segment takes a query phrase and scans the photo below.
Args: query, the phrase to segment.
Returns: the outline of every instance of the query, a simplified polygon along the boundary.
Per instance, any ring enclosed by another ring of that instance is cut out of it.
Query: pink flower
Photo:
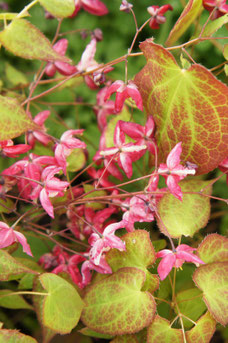
[[[102,235],[100,236],[96,233],[92,233],[89,239],[89,243],[92,247],[89,254],[90,256],[90,261],[91,261],[96,265],[100,265],[100,260],[103,253],[110,250],[112,248],[118,249],[118,250],[122,251],[126,250],[125,245],[125,244],[119,237],[115,236],[115,231],[120,228],[124,228],[124,222],[122,221],[120,222],[111,224],[106,227]]]
[[[120,11],[125,11],[123,12],[129,13],[131,9],[133,6],[130,2],[129,4],[128,1],[124,0],[122,0],[122,2],[120,6]]]
[[[14,145],[13,141],[11,140],[5,140],[0,142],[0,155],[14,158],[18,157],[21,154],[25,153],[32,148],[31,147],[31,146],[26,144],[22,144]]]
[[[95,105],[93,109],[97,117],[98,125],[99,128],[102,132],[105,127],[106,127],[107,123],[107,116],[108,116],[115,113],[115,106],[114,101],[110,100],[111,101],[105,101],[105,97],[109,87],[107,86],[103,88],[97,93],[97,105]]]
[[[81,130],[69,130],[63,133],[63,134],[60,139],[60,143],[57,144],[55,148],[55,157],[58,164],[63,170],[66,175],[66,171],[67,163],[66,158],[71,154],[74,149],[76,149],[80,148],[84,149],[86,148],[86,144],[78,139],[73,137],[75,135],[82,135],[82,134],[84,130],[80,129]]]
[[[226,178],[227,184],[228,186],[228,157],[222,161],[218,166],[218,167],[222,172],[226,173]]]
[[[106,15],[108,12],[108,10],[106,6],[99,0],[75,0],[75,10],[72,16],[70,17],[72,17],[76,16],[80,9],[82,8],[89,13],[94,15],[101,16]]]
[[[18,242],[22,245],[23,249],[24,252],[30,256],[33,256],[29,244],[28,246],[27,240],[23,234],[19,232],[14,230],[14,229],[3,222],[0,222],[0,248],[4,248],[9,246],[13,244],[14,242]]]
[[[129,81],[127,85],[122,81],[121,80],[117,80],[109,87],[104,100],[106,101],[112,94],[116,92],[115,108],[116,112],[120,112],[123,108],[124,102],[127,98],[132,98],[135,102],[137,107],[142,111],[143,111],[143,105],[142,98],[139,91],[137,87],[134,83],[133,81]]]
[[[155,149],[158,149],[157,148],[154,137],[155,125],[152,116],[149,116],[145,126],[143,126],[139,124],[130,122],[120,121],[120,129],[126,134],[137,141],[137,145],[146,145],[149,151],[153,154],[155,154]]]
[[[182,142],[179,142],[171,151],[168,156],[166,162],[166,164],[160,164],[158,171],[158,174],[162,175],[166,179],[166,183],[170,191],[174,196],[180,200],[182,200],[182,192],[180,187],[178,184],[179,181],[183,179],[188,175],[194,175],[195,173],[195,169],[196,165],[191,165],[187,167],[182,166],[180,163],[180,156],[182,151],[182,147],[181,146]]]
[[[203,0],[203,4],[204,8],[210,12],[214,11],[211,18],[209,19],[214,20],[228,13],[228,5],[226,4],[226,0]]]
[[[84,261],[81,267],[82,280],[81,287],[82,288],[86,286],[86,285],[90,283],[92,277],[91,272],[91,270],[94,270],[102,274],[112,274],[112,270],[111,268],[106,261],[104,257],[105,256],[101,256],[99,263],[99,266],[95,264],[90,260]]]
[[[172,251],[167,249],[162,250],[157,253],[157,258],[162,258],[162,259],[159,264],[157,270],[161,280],[164,280],[170,272],[174,266],[176,268],[181,268],[184,262],[191,262],[195,264],[197,266],[199,266],[199,264],[205,264],[204,262],[195,255],[194,256],[193,251],[196,250],[196,249],[184,244],[182,244],[177,247],[175,252]]]
[[[117,161],[118,164],[121,169],[123,169],[126,174],[128,178],[131,178],[133,170],[132,169],[132,163],[140,158],[146,151],[146,146],[144,145],[139,145],[131,143],[125,143],[125,138],[124,134],[120,129],[120,121],[118,121],[115,128],[114,137],[114,142],[115,146],[110,148],[106,148],[104,151],[100,151],[100,155],[105,157],[109,159],[112,158]],[[111,167],[111,162],[109,165],[108,171],[112,174]]]
[[[33,120],[33,121],[41,127],[41,130],[37,131],[29,131],[27,136],[28,138],[28,142],[33,148],[35,144],[35,141],[37,140],[43,144],[43,145],[47,145],[51,140],[45,133],[46,129],[44,126],[44,123],[45,121],[49,116],[51,112],[48,109],[37,114]]]
[[[147,8],[148,13],[151,15],[151,19],[149,23],[149,25],[151,28],[152,29],[159,29],[159,25],[165,23],[166,21],[166,19],[163,14],[169,10],[173,10],[172,6],[170,4],[166,4],[166,5],[160,7],[156,5],[155,6],[151,6]]]
[[[77,72],[77,68],[76,67],[69,64],[69,63],[58,61],[54,62],[48,62],[45,69],[45,73],[50,77],[53,77],[57,71],[61,74],[66,76],[71,75]],[[60,39],[55,45],[54,43],[53,49],[62,56],[64,56],[66,52],[68,44],[68,43],[67,39]]]

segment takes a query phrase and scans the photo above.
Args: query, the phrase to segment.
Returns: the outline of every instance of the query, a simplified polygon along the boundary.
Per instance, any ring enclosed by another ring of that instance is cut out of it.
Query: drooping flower
[[[189,166],[185,167],[184,166],[180,164],[180,156],[182,152],[182,145],[181,147],[182,142],[179,142],[171,151],[168,156],[166,162],[166,164],[160,164],[158,171],[158,174],[162,175],[165,179],[168,187],[170,191],[174,196],[180,200],[182,200],[182,192],[180,187],[178,184],[179,181],[183,179],[188,175],[194,175],[195,173],[195,169],[196,165],[190,164]]]
[[[121,80],[117,80],[117,81],[110,85],[105,96],[105,101],[109,99],[110,96],[114,93],[116,93],[115,108],[116,112],[120,112],[122,110],[124,103],[127,98],[132,98],[135,102],[136,106],[142,111],[143,111],[143,104],[141,95],[137,87],[133,81],[129,81],[127,85]]]
[[[100,236],[96,233],[92,233],[88,241],[89,243],[92,247],[89,253],[90,257],[90,262],[91,260],[94,264],[99,266],[101,257],[104,252],[108,251],[113,248],[123,251],[126,249],[125,244],[119,237],[115,236],[115,232],[116,230],[124,227],[124,222],[122,221],[120,222],[111,224],[106,227],[101,236]]]
[[[35,144],[35,141],[37,140],[43,144],[43,145],[47,145],[50,141],[51,139],[47,136],[49,135],[45,134],[46,129],[44,125],[45,120],[48,118],[51,112],[48,110],[44,110],[46,111],[39,112],[35,117],[33,120],[36,124],[40,126],[41,130],[38,131],[38,130],[29,131],[27,135],[28,142],[33,148]]]
[[[82,8],[89,13],[94,15],[101,16],[106,15],[108,12],[108,10],[104,3],[99,0],[75,0],[75,10],[72,16],[70,17],[72,17],[76,16],[80,9]]]
[[[129,13],[131,9],[133,6],[133,5],[126,0],[122,0],[122,2],[120,6],[120,11],[125,11],[123,12]]]
[[[31,149],[31,146],[26,144],[20,144],[14,145],[14,143],[10,138],[9,140],[5,140],[0,142],[0,155],[2,155],[4,157],[10,157],[15,158]]]
[[[203,0],[203,5],[205,9],[211,13],[213,11],[214,11],[210,19],[213,20],[214,20],[228,13],[228,5],[226,4],[226,0]]]
[[[157,253],[156,257],[158,258],[162,258],[162,259],[159,264],[157,270],[161,280],[164,280],[168,275],[174,266],[176,268],[181,268],[184,262],[191,262],[198,266],[201,264],[205,264],[202,260],[192,253],[196,249],[184,244],[182,244],[177,247],[175,252],[167,249],[162,250]]]
[[[56,62],[48,62],[45,68],[45,72],[49,77],[53,77],[57,71],[61,74],[66,76],[74,74],[76,71],[77,73],[77,68],[73,65],[70,64],[66,62],[58,61],[54,61]],[[60,39],[58,42],[53,45],[53,49],[59,54],[62,56],[65,56],[68,44],[68,43],[67,39]]]
[[[23,234],[15,230],[11,227],[9,227],[6,223],[2,222],[0,222],[0,248],[4,248],[9,246],[13,244],[15,242],[19,242],[22,246],[24,252],[30,256],[33,256],[29,245],[27,242],[27,240]]]
[[[78,139],[73,137],[75,135],[80,135],[84,132],[83,128],[78,130],[69,130],[63,133],[63,134],[60,139],[60,143],[57,144],[55,148],[55,157],[58,164],[63,170],[66,175],[66,171],[67,163],[66,158],[71,154],[74,149],[76,149],[80,148],[84,149],[86,148],[86,144]]]
[[[86,285],[90,283],[92,277],[91,272],[93,270],[97,271],[98,273],[105,274],[112,274],[112,270],[111,268],[106,261],[104,256],[101,256],[99,263],[99,265],[97,265],[93,262],[90,260],[84,261],[81,267],[82,280],[81,284],[81,288],[85,287]]]
[[[159,25],[164,23],[166,22],[166,18],[164,16],[165,12],[166,12],[169,10],[173,10],[172,6],[169,4],[167,4],[161,7],[156,5],[155,6],[151,6],[147,8],[148,13],[151,15],[151,19],[149,23],[149,25],[151,28],[152,29],[159,29]]]
[[[107,86],[103,88],[97,93],[97,103],[93,108],[94,111],[97,117],[98,126],[101,131],[106,127],[107,123],[107,116],[112,115],[110,114],[115,114],[115,106],[114,101],[110,100],[109,101],[105,101],[105,97],[109,87]]]

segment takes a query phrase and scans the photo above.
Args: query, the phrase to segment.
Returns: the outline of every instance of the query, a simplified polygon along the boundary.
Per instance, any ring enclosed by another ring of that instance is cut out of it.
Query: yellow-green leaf
[[[73,13],[75,9],[75,1],[73,0],[39,0],[40,4],[50,13],[54,16],[58,18],[62,18],[71,16]]]

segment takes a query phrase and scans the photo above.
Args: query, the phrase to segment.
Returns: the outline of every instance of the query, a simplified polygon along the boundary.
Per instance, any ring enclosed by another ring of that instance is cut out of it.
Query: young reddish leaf
[[[215,233],[216,234],[211,234],[206,237],[199,246],[197,250],[197,254],[205,263],[222,262],[228,261],[228,238],[225,237]]]
[[[15,19],[2,31],[0,33],[0,42],[4,47],[15,55],[23,58],[30,59],[35,59],[47,61],[58,61],[69,62],[69,60],[64,56],[59,55],[53,48],[51,44],[47,38],[43,34],[43,33],[29,22],[23,19]]]
[[[170,327],[170,322],[164,318],[161,317],[157,315],[152,323],[148,328],[147,343],[158,343],[156,342],[163,343],[183,343],[183,335],[180,329],[174,329]]]
[[[228,87],[216,79],[210,71],[198,64],[194,64],[187,70],[179,68],[172,54],[161,46],[154,44],[151,39],[141,43],[140,47],[144,53],[147,60],[147,64],[136,76],[135,81],[142,95],[145,107],[148,113],[153,115],[157,127],[156,136],[159,152],[159,160],[164,163],[167,156],[171,150],[177,143],[182,142],[183,151],[181,157],[182,161],[188,161],[194,163],[198,166],[197,173],[200,174],[206,173],[214,169],[228,154],[228,118],[226,114],[228,111]]]
[[[7,281],[17,279],[19,278],[19,275],[25,273],[38,274],[38,272],[32,270],[20,263],[5,251],[4,250],[0,250],[0,281]]]
[[[58,18],[63,18],[68,17],[72,15],[75,9],[75,1],[73,0],[63,0],[65,1],[59,0],[39,0],[40,4],[50,13],[54,16]]]
[[[1,329],[0,332],[0,341],[1,341],[5,343],[38,343],[35,339],[27,335],[21,334],[23,333],[18,332],[18,330],[13,330]]]
[[[162,220],[158,219],[158,223],[159,227],[164,234],[169,233],[173,238],[177,238],[183,236],[192,236],[200,229],[206,226],[209,218],[210,212],[210,199],[202,195],[194,194],[183,194],[183,200],[181,201],[177,199],[171,194],[165,194],[159,202],[158,205],[158,211],[161,219]],[[207,181],[195,180],[184,180],[179,182],[182,192],[198,192],[209,184]],[[211,187],[207,187],[204,194],[210,194]]]
[[[186,332],[186,336],[187,340],[188,343],[207,343],[211,342],[211,339],[215,331],[216,327],[216,322],[211,315],[210,312],[208,312],[202,316],[197,322],[197,326],[196,324],[191,330]]]
[[[145,274],[142,270],[135,268],[127,267],[119,270],[110,276],[90,286],[86,291],[84,301],[86,305],[83,310],[81,318],[84,324],[93,330],[106,334],[114,335],[131,334],[137,332],[150,324],[154,316],[156,308],[155,302],[151,294],[147,292],[142,292],[141,289],[145,281]]]
[[[207,309],[205,304],[202,299],[203,298],[197,297],[197,296],[203,293],[197,288],[192,288],[180,292],[177,294],[176,299],[178,306],[179,310],[181,313],[194,321],[196,321],[205,311]],[[193,325],[193,323],[183,317],[183,321],[185,328],[190,329]],[[175,312],[178,314],[178,311]]]
[[[7,97],[0,96],[0,114],[1,112],[0,121],[0,141],[11,139],[20,135],[25,132],[29,130],[37,129],[38,127],[30,118],[19,104],[16,99]]]
[[[72,329],[76,326],[79,320],[81,313],[82,309],[84,305],[82,301],[75,288],[68,282],[62,278],[57,275],[50,273],[46,273],[39,276],[39,279],[44,289],[48,292],[48,296],[44,296],[44,300],[42,304],[43,320],[44,325],[54,331],[58,332],[62,334],[70,333]]]
[[[139,341],[135,335],[120,335],[122,336],[117,336],[115,339],[110,342],[111,343],[139,343]]]
[[[33,310],[33,307],[20,295],[15,294],[11,295],[11,293],[14,291],[5,289],[4,290],[0,290],[0,306],[3,307],[11,309],[28,309]]]
[[[193,279],[197,287],[203,291],[203,299],[208,309],[215,319],[220,323],[225,326],[228,322],[228,294],[227,290],[228,286],[228,262],[216,262],[211,264],[201,266],[196,269],[193,275]]]
[[[172,29],[166,42],[166,45],[169,46],[173,45],[182,35],[184,33],[185,33],[189,26],[193,23],[197,16],[199,16],[203,8],[202,5],[202,0],[189,0],[181,15]]]
[[[121,251],[114,249],[110,250],[106,255],[106,260],[111,267],[114,273],[121,268],[126,267],[134,267],[138,268],[142,270],[146,273],[146,281],[142,289],[150,292],[154,292],[159,286],[159,279],[157,275],[152,275],[147,269],[147,267],[152,265],[155,261],[156,258],[154,249],[150,239],[149,233],[145,230],[135,230],[135,231],[128,233],[120,238],[126,243],[126,251]]]

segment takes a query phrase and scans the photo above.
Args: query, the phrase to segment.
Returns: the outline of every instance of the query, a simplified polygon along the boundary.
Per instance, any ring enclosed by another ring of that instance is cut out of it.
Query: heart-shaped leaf
[[[183,337],[182,333],[180,329],[175,329],[171,328],[169,321],[157,315],[152,323],[148,328],[148,330],[147,343],[155,343],[159,342],[170,343],[183,343]]]
[[[21,274],[25,273],[38,274],[38,272],[32,270],[20,263],[5,251],[4,250],[0,250],[0,281],[6,281],[18,279]]]
[[[25,19],[15,19],[2,31],[0,33],[0,42],[4,47],[15,55],[27,59],[35,59],[47,61],[58,61],[69,62],[69,60],[64,56],[59,55],[53,48],[49,40],[45,37],[41,31]]]
[[[125,242],[126,247],[126,251],[120,251],[115,249],[110,250],[106,255],[106,259],[108,263],[111,267],[114,272],[124,267],[134,267],[138,268],[142,270],[146,273],[146,281],[143,287],[143,290],[147,290],[153,293],[159,286],[159,281],[158,276],[150,273],[147,269],[147,267],[152,265],[156,259],[155,251],[150,239],[149,233],[145,230],[135,230],[135,231],[128,233],[120,238]]]
[[[26,113],[15,98],[4,97],[0,95],[0,114],[1,112],[0,119],[0,141],[14,138],[29,130],[31,130],[39,128]]]
[[[2,341],[2,343],[37,343],[37,341],[33,338],[27,335],[21,334],[23,333],[18,332],[18,330],[13,330],[1,329],[0,332],[0,341]]]
[[[43,320],[44,325],[54,331],[64,334],[69,333],[77,324],[79,320],[83,306],[84,306],[83,302],[77,292],[75,288],[68,282],[59,276],[51,273],[46,273],[39,276],[39,280],[44,288],[48,293],[48,295],[44,296],[44,300],[42,304]]]
[[[86,326],[95,331],[107,334],[113,335],[132,334],[148,326],[152,321],[156,308],[155,302],[151,294],[147,292],[142,292],[141,289],[145,281],[145,274],[142,270],[135,268],[127,267],[119,270],[110,276],[90,286],[86,291],[84,300],[86,305],[83,310],[81,319]]]
[[[211,234],[206,237],[199,246],[197,250],[197,254],[205,263],[222,262],[228,261],[228,238],[222,236],[215,233],[216,234]]]
[[[75,1],[73,0],[63,0],[65,1],[59,0],[39,0],[40,4],[50,13],[54,16],[58,18],[63,18],[68,17],[72,15],[75,9]]]
[[[217,167],[220,162],[228,156],[228,115],[228,87],[214,77],[212,73],[202,66],[194,63],[190,68],[186,70],[179,67],[171,53],[161,46],[155,44],[149,39],[140,44],[140,46],[147,60],[147,64],[136,76],[135,81],[143,98],[143,100],[147,113],[153,115],[156,125],[156,137],[159,150],[159,160],[164,163],[167,156],[172,149],[178,142],[182,142],[183,151],[181,155],[181,161],[189,161],[198,165],[197,174],[207,173]]]
[[[218,322],[225,326],[228,322],[228,295],[227,291],[228,287],[228,262],[217,262],[206,265],[203,265],[196,269],[193,275],[193,279],[197,287],[203,291],[203,298],[209,311]]]
[[[197,323],[191,330],[186,332],[186,336],[187,340],[188,343],[207,343],[211,342],[211,339],[215,331],[216,327],[216,322],[213,318],[209,312],[208,312],[202,316],[197,322]]]
[[[189,26],[193,23],[196,18],[201,12],[203,8],[202,5],[202,0],[189,0],[181,15],[172,29],[166,42],[166,45],[169,46],[173,45],[182,35],[184,33],[185,33]]]
[[[206,226],[210,213],[210,199],[202,195],[196,194],[183,194],[183,201],[176,199],[172,194],[166,193],[158,203],[158,210],[160,218],[158,222],[159,227],[164,234],[167,234],[167,230],[171,237],[176,238],[183,236],[193,236],[195,232],[202,228]],[[183,192],[198,192],[209,184],[207,181],[196,180],[192,180],[182,180],[179,184]],[[211,192],[211,187],[207,187],[204,192],[207,194]]]

